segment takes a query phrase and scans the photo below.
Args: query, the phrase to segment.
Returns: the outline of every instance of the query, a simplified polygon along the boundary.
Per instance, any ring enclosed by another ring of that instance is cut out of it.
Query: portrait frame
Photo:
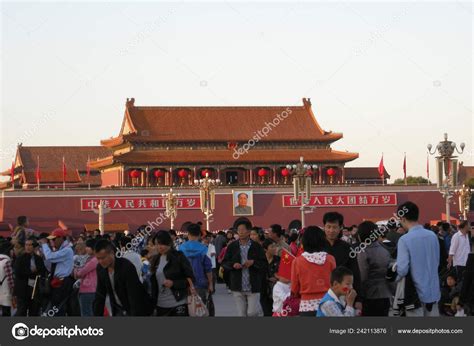
[[[238,190],[232,190],[232,208],[233,216],[253,216],[254,214],[254,209],[253,190],[250,190],[240,189]],[[247,197],[247,202],[245,206],[244,207],[240,206],[239,205],[239,195],[244,193]],[[246,207],[248,207],[251,209],[247,210],[241,210]]]

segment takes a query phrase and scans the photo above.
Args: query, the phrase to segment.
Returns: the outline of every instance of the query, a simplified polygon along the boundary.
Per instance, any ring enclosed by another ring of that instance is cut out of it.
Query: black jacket
[[[251,243],[248,253],[248,260],[254,260],[254,264],[249,269],[251,289],[251,293],[260,293],[262,286],[262,281],[267,268],[267,260],[263,249],[259,244],[249,240]],[[222,265],[225,269],[229,271],[230,287],[231,291],[242,291],[242,269],[234,269],[233,266],[236,263],[241,263],[240,245],[240,241],[235,241],[228,245],[227,250]]]
[[[470,253],[467,260],[466,265],[464,272],[464,276],[461,291],[460,300],[460,304],[467,304],[474,307],[474,253]]]
[[[327,241],[325,251],[335,257],[337,267],[343,266],[351,270],[353,274],[354,282],[354,288],[358,294],[360,291],[361,286],[360,277],[360,273],[357,260],[357,253],[351,247],[348,243],[340,239],[337,239],[332,247]],[[351,257],[351,253],[353,254]],[[356,299],[359,300],[359,298]]]
[[[13,295],[17,297],[27,298],[28,292],[28,279],[35,279],[38,274],[43,277],[47,277],[47,271],[43,259],[39,256],[35,254],[30,254],[24,253],[15,260],[13,268],[14,274],[14,290]],[[36,273],[31,273],[31,256],[34,256],[34,259],[37,270]],[[38,292],[38,286],[36,292]]]
[[[127,316],[147,316],[152,313],[151,300],[143,285],[140,281],[135,267],[131,262],[123,258],[116,258],[114,270],[114,285],[116,293],[121,303],[122,310],[126,312]],[[95,316],[103,316],[104,311],[105,299],[108,293],[110,298],[110,302],[113,310],[112,315],[120,315],[120,307],[116,301],[113,292],[107,268],[104,268],[99,264],[96,269],[97,273],[97,287],[93,307]]]
[[[181,251],[171,249],[167,256],[168,262],[163,269],[166,279],[173,281],[173,286],[170,288],[177,302],[187,296],[187,291],[189,284],[187,279],[189,278],[194,281],[193,270],[189,261]],[[156,276],[156,270],[159,265],[161,255],[159,254],[152,257],[150,261],[151,283],[151,291],[153,307],[157,306],[158,297],[160,289],[159,289]]]

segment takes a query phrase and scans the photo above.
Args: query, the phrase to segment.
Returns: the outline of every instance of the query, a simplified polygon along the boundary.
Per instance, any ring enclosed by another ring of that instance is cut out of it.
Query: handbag
[[[187,299],[188,301],[188,308],[189,316],[194,317],[205,317],[209,316],[209,312],[206,306],[203,302],[199,295],[196,293],[192,294],[190,294]]]

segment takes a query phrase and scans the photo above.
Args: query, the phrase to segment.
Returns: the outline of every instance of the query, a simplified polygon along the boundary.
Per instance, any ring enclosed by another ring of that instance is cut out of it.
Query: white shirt
[[[207,255],[210,259],[212,264],[212,269],[215,269],[216,267],[216,258],[217,254],[216,253],[216,249],[214,245],[210,243],[208,246],[208,250]],[[211,254],[214,254],[214,256],[211,256]]]
[[[470,252],[470,242],[468,233],[464,235],[461,231],[457,231],[452,237],[451,243],[449,251],[449,255],[453,255],[453,266],[465,266],[467,261],[468,256]]]

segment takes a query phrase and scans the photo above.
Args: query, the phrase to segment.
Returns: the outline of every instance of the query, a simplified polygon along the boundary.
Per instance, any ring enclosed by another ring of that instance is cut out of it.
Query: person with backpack
[[[207,255],[208,251],[208,247],[200,242],[201,232],[201,227],[197,224],[192,224],[188,226],[188,241],[181,245],[178,250],[182,252],[187,258],[191,264],[193,270],[195,281],[194,285],[204,304],[207,304],[208,295],[213,293],[212,263],[210,259]]]
[[[12,247],[9,241],[3,240],[0,244],[0,306],[1,316],[11,316],[11,308],[15,307],[12,299],[14,286],[13,274],[12,267],[12,263],[11,259],[10,254]]]

